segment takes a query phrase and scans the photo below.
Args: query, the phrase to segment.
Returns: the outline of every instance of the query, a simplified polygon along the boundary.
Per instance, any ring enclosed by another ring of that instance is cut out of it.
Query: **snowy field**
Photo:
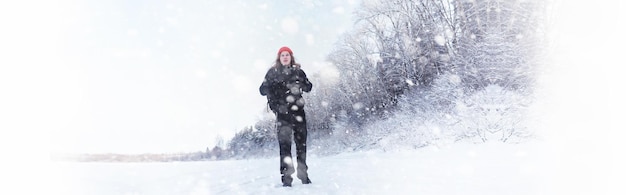
[[[498,194],[555,194],[555,163],[547,156],[550,152],[539,144],[516,144],[489,143],[485,144],[454,144],[442,147],[431,147],[384,152],[380,151],[345,153],[334,156],[319,157],[309,156],[311,185],[303,185],[295,178],[293,187],[287,188],[281,186],[278,168],[278,159],[234,160],[222,161],[154,163],[91,163],[57,162],[53,164],[55,180],[59,182],[57,187],[59,194],[288,194]]]
[[[518,144],[493,143],[475,144],[458,143],[449,145],[382,151],[378,150],[343,153],[331,156],[308,155],[309,174],[313,184],[303,185],[296,179],[292,188],[281,188],[277,157],[268,159],[190,162],[152,163],[100,163],[50,162],[48,150],[57,144],[82,140],[78,133],[84,133],[106,141],[104,135],[113,137],[107,144],[129,149],[145,143],[110,132],[92,132],[90,128],[77,128],[73,131],[63,131],[69,122],[82,121],[86,127],[98,126],[88,120],[75,119],[90,102],[82,99],[83,92],[70,87],[89,89],[80,82],[84,76],[82,63],[57,67],[49,61],[72,61],[77,54],[69,56],[57,55],[58,45],[65,43],[56,36],[74,30],[81,32],[89,30],[82,27],[63,29],[58,21],[78,17],[61,17],[58,2],[32,5],[30,1],[21,3],[25,9],[18,9],[12,6],[0,6],[10,11],[0,11],[12,23],[4,28],[10,33],[0,37],[8,39],[8,51],[6,60],[15,64],[0,72],[7,74],[0,77],[9,86],[3,92],[2,109],[5,113],[0,124],[3,133],[0,150],[0,194],[60,194],[64,195],[185,194],[416,194],[453,195],[457,194],[508,195],[546,194],[553,195],[626,194],[626,159],[624,150],[626,97],[622,46],[626,44],[623,22],[614,22],[625,17],[626,4],[619,1],[606,0],[598,2],[555,0],[555,21],[551,22],[549,39],[555,51],[546,54],[550,59],[538,77],[537,101],[531,117],[539,119],[530,126],[547,139]],[[188,138],[207,139],[197,134],[174,132]],[[137,36],[135,31],[122,29],[130,35]],[[77,73],[64,73],[65,68]],[[129,139],[132,144],[119,143]],[[43,37],[34,32],[46,32]],[[97,76],[109,78],[106,73]],[[135,128],[147,131],[151,128]],[[140,131],[141,136],[149,135]]]

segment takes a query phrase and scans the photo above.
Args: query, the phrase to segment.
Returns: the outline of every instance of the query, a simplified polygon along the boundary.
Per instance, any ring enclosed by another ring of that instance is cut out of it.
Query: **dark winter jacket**
[[[312,84],[308,79],[304,71],[295,65],[289,66],[281,66],[277,67],[273,67],[268,70],[265,76],[265,78],[259,89],[262,96],[267,96],[269,107],[273,112],[278,113],[286,114],[294,111],[303,110],[305,102],[302,96],[302,92],[310,92],[312,88]]]

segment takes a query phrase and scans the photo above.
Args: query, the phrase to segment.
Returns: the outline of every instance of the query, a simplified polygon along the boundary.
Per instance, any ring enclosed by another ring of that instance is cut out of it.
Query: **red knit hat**
[[[290,52],[288,53],[291,55],[293,55],[293,53],[291,49],[288,47],[285,46],[281,47],[278,51],[278,55],[279,55],[284,51]]]

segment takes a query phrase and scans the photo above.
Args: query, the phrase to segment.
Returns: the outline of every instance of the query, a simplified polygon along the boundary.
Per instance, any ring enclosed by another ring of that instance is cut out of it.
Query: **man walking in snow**
[[[312,183],[307,174],[308,167],[306,164],[306,147],[307,135],[306,118],[304,110],[304,100],[302,96],[302,92],[310,92],[312,88],[312,84],[308,79],[305,73],[301,68],[300,64],[296,63],[291,49],[287,47],[282,47],[279,50],[273,66],[267,72],[263,82],[259,89],[262,96],[267,96],[269,107],[277,115],[277,137],[279,142],[280,152],[280,170],[283,186],[290,187],[293,180],[291,176],[295,171],[291,153],[292,135],[295,140],[297,159],[297,177],[305,184]]]

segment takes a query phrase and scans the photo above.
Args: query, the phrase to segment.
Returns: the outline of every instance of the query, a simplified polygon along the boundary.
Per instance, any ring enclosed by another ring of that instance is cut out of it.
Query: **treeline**
[[[230,158],[232,156],[230,151],[215,145],[210,151],[208,147],[205,152],[200,151],[196,152],[184,153],[151,154],[117,154],[113,153],[95,154],[51,154],[51,160],[58,161],[90,162],[165,162],[188,161],[198,161],[221,160]]]
[[[345,33],[328,56],[327,61],[333,65],[330,71],[310,74],[311,80],[316,84],[311,94],[305,94],[309,133],[309,141],[321,148],[346,148],[381,147],[382,143],[405,143],[420,147],[443,139],[484,141],[491,140],[508,141],[533,135],[524,125],[524,114],[531,101],[536,71],[541,62],[541,54],[545,34],[544,29],[545,5],[544,1],[454,0],[377,0],[364,2],[355,12],[356,20],[352,31]],[[258,122],[254,127],[246,128],[227,143],[233,157],[259,156],[276,150],[275,132],[272,120]],[[334,73],[338,77],[329,79]]]

